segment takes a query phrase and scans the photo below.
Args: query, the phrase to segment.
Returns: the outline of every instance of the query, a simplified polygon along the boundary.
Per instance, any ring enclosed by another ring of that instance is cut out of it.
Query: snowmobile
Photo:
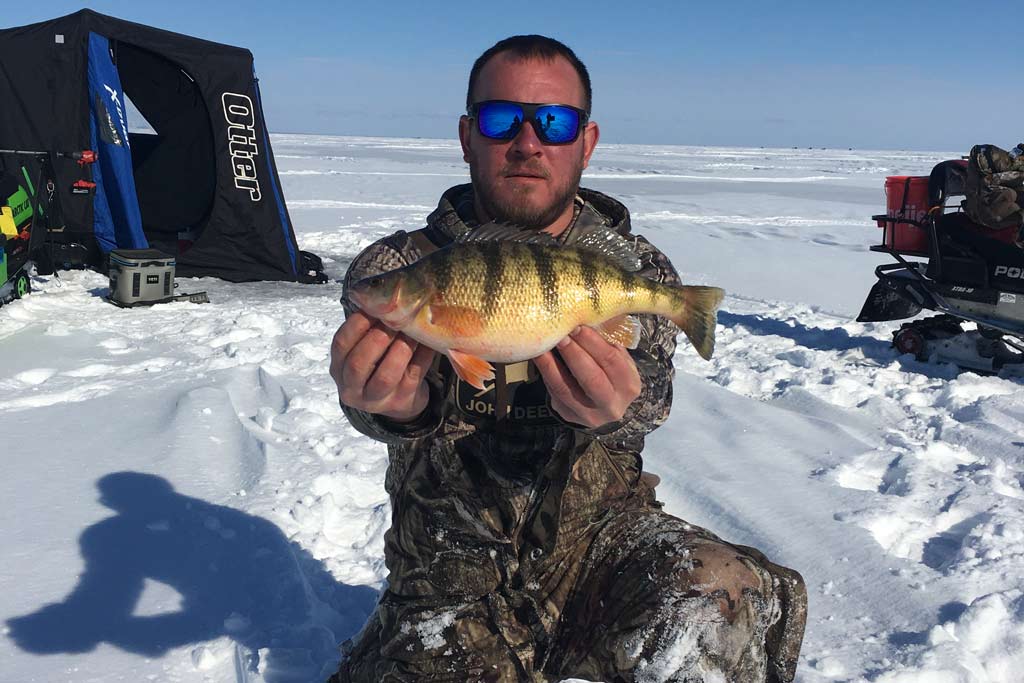
[[[0,306],[23,297],[31,291],[31,275],[35,267],[35,262],[30,259],[21,261],[11,273],[8,272],[8,260],[5,251],[6,237],[0,232]]]
[[[32,256],[33,248],[31,233],[33,210],[32,202],[28,193],[13,176],[0,171],[0,306],[23,297],[31,291],[31,275],[35,266]]]
[[[47,237],[63,228],[59,196],[55,191],[56,185],[52,157],[65,157],[73,159],[83,166],[95,162],[95,154],[91,150],[69,153],[14,150],[1,149],[0,154],[0,306],[27,295],[31,290],[31,276],[37,272],[44,274],[53,273],[53,245],[44,243]],[[72,194],[90,194],[96,186],[91,181],[79,180],[72,185]],[[38,176],[35,184],[31,181],[27,167],[21,160],[28,160],[38,165]],[[17,160],[14,168],[7,172],[7,161],[12,158]]]
[[[877,282],[873,286],[857,319],[865,323],[913,318],[926,309],[936,314],[907,322],[893,333],[893,346],[902,353],[912,354],[917,360],[952,363],[962,368],[987,373],[1024,374],[1024,249],[1018,243],[1021,229],[1014,227],[996,230],[973,221],[954,198],[966,195],[967,161],[953,160],[938,163],[928,177],[897,176],[886,179],[887,213],[871,217],[884,229],[883,244],[872,246],[870,250],[888,254],[896,261],[876,267]]]

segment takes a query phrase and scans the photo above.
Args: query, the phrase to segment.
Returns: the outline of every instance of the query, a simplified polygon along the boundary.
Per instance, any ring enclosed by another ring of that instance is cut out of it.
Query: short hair
[[[570,48],[557,40],[541,35],[531,34],[512,36],[500,41],[484,52],[475,62],[470,73],[466,102],[467,112],[473,104],[473,92],[481,71],[489,60],[500,53],[509,52],[513,56],[521,60],[535,59],[553,60],[560,55],[568,60],[577,72],[584,90],[584,109],[590,115],[592,105],[592,90],[590,77],[587,68]]]

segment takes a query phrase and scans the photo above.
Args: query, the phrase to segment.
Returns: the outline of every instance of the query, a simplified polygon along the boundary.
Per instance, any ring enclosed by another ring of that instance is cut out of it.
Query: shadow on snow
[[[79,537],[80,548],[86,566],[75,588],[62,602],[46,605],[35,612],[8,620],[9,635],[21,649],[38,654],[87,652],[103,642],[148,657],[159,657],[170,649],[227,636],[252,653],[267,647],[286,656],[274,676],[274,664],[262,666],[266,682],[316,675],[337,660],[337,644],[359,629],[374,606],[377,591],[365,586],[347,586],[336,581],[317,560],[286,538],[279,528],[265,519],[176,493],[170,483],[155,475],[118,471],[97,481],[101,502],[117,513],[87,528]],[[143,606],[145,614],[135,614],[147,580],[165,584],[179,593],[174,605]]]
[[[719,309],[718,316],[719,324],[742,327],[759,336],[777,336],[793,340],[797,344],[814,350],[844,352],[859,349],[865,357],[881,364],[887,364],[895,360],[906,371],[937,379],[953,379],[964,371],[973,372],[949,363],[938,364],[917,360],[908,354],[901,355],[893,346],[891,342],[870,336],[853,336],[843,328],[832,328],[826,329],[808,326],[796,320],[781,320],[755,314],[737,314]],[[1008,377],[1012,381],[1021,381],[1016,378]]]

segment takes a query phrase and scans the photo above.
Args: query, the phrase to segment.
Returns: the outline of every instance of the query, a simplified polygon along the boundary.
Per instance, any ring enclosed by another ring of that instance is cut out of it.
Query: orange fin
[[[482,333],[484,326],[484,322],[480,313],[476,310],[468,307],[439,304],[434,303],[429,306],[428,315],[429,322],[433,325],[442,329],[454,337],[475,337]]]
[[[635,349],[639,343],[641,331],[641,325],[637,319],[628,315],[622,315],[610,319],[592,327],[609,343],[620,345],[627,348]]]
[[[476,356],[453,349],[448,349],[447,354],[453,368],[460,378],[474,387],[481,390],[485,389],[484,381],[494,379],[495,375],[493,366],[487,361]]]

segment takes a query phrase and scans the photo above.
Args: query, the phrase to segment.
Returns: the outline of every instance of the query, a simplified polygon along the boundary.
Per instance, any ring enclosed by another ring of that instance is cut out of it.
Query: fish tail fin
[[[681,286],[680,291],[679,304],[669,317],[677,326],[681,328],[702,358],[709,360],[713,354],[715,342],[715,331],[717,323],[717,310],[724,296],[724,290],[718,287],[700,286]]]

